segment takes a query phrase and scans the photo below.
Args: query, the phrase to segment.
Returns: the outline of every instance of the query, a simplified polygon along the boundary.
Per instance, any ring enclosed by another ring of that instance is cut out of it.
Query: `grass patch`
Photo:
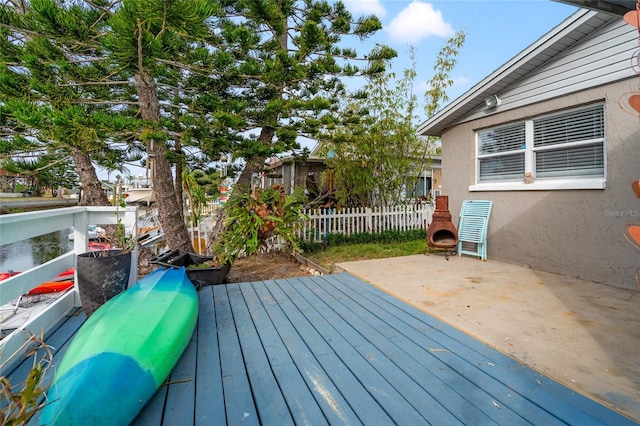
[[[302,253],[303,256],[333,272],[335,263],[373,259],[386,258],[420,254],[424,254],[427,249],[426,239],[416,240],[392,243],[368,243],[349,245],[331,246],[325,249],[312,253]]]

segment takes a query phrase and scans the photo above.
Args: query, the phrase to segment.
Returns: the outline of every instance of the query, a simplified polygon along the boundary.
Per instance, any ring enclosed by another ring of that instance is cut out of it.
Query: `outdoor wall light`
[[[493,108],[499,106],[501,103],[501,101],[496,94],[491,96],[487,97],[484,101],[487,108]]]

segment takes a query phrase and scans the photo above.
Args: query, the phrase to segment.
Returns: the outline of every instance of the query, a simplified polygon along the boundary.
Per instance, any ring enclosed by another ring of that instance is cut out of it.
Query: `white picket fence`
[[[296,235],[305,241],[314,242],[323,242],[329,233],[339,233],[347,235],[358,233],[380,233],[384,231],[394,230],[401,231],[419,229],[425,230],[431,221],[434,208],[433,204],[424,203],[420,205],[402,205],[379,208],[350,208],[337,210],[333,209],[309,209],[304,212],[308,218],[296,231]],[[207,242],[217,216],[217,210],[201,217],[198,228],[188,228],[193,240],[200,238]]]
[[[341,233],[347,235],[358,233],[380,233],[384,231],[394,230],[401,231],[419,229],[426,229],[431,220],[434,209],[434,205],[425,203],[420,205],[404,205],[374,208],[320,209],[307,210],[305,214],[310,218],[297,230],[297,236],[305,241],[316,242],[322,242],[329,233]]]

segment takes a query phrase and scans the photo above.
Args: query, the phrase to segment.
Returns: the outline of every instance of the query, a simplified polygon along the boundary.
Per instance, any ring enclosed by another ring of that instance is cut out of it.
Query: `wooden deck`
[[[347,273],[314,277],[204,287],[200,291],[200,314],[196,333],[169,379],[134,421],[134,425],[313,424],[485,425],[556,424],[585,425],[630,425],[636,423],[573,391]],[[47,339],[61,356],[71,335],[83,321],[84,313],[70,318]],[[26,366],[21,366],[12,375],[18,377],[25,374]]]

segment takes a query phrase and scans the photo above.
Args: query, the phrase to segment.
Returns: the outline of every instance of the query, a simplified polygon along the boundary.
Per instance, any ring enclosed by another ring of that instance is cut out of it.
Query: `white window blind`
[[[479,170],[480,182],[500,180],[516,180],[521,178],[524,173],[525,145],[525,123],[518,123],[480,131],[478,135],[479,145]]]
[[[559,177],[600,176],[604,176],[604,161],[603,144],[588,146],[555,150],[548,151],[536,152],[536,174],[538,178],[551,177]]]
[[[500,180],[514,180],[521,179],[524,173],[524,153],[518,154],[492,157],[480,159],[480,182]]]
[[[483,155],[495,153],[503,153],[516,150],[525,149],[525,127],[524,123],[517,123],[519,124],[505,126],[486,130],[479,132],[479,154]]]
[[[604,176],[604,110],[602,104],[588,107],[534,120],[534,145],[536,174],[537,178],[558,177]]]
[[[577,110],[567,112],[534,120],[534,147],[538,147],[577,142],[598,140],[602,141],[604,138],[604,117],[602,104],[588,108]]]
[[[585,177],[605,177],[605,148],[604,105],[598,104],[552,114],[528,121],[482,130],[477,133],[479,183],[513,181],[522,181],[525,172],[532,171],[536,179],[571,179]]]

